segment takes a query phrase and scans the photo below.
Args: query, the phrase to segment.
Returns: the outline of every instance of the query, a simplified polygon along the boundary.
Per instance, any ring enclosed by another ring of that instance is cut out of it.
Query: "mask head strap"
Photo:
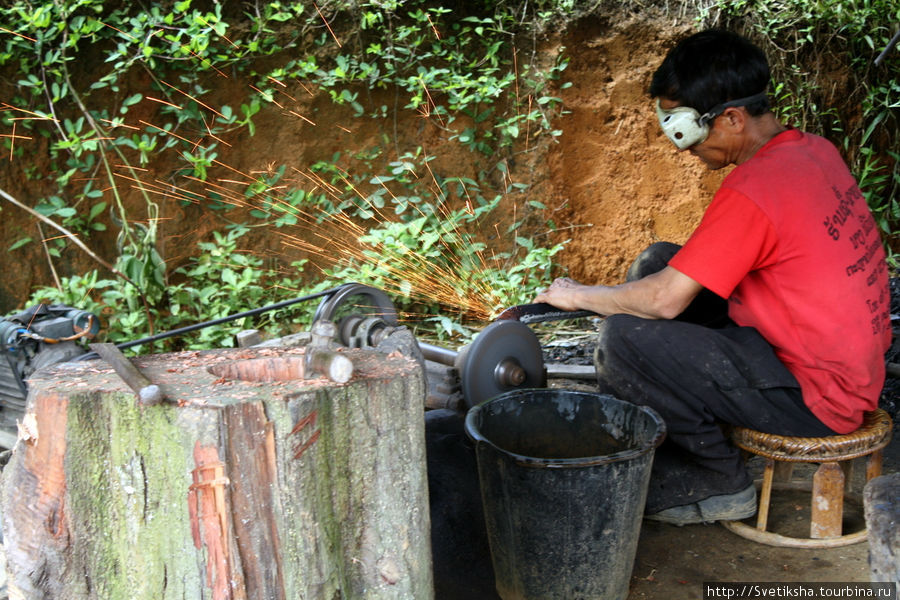
[[[700,117],[698,121],[700,125],[707,125],[724,112],[727,108],[745,106],[767,99],[767,95],[764,91],[755,95],[730,101],[717,105]]]
[[[728,108],[748,105],[760,101],[764,100],[768,97],[764,91],[755,95],[730,101],[717,105],[701,116],[698,111],[690,107],[680,106],[670,109],[662,109],[658,98],[656,108],[661,127],[666,135],[678,148],[682,150],[705,141],[709,134],[709,124]]]

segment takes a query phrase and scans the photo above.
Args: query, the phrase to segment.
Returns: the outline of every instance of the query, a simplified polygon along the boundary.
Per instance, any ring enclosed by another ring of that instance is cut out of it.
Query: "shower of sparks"
[[[448,266],[434,264],[412,250],[404,253],[359,244],[358,238],[368,233],[368,228],[344,212],[331,213],[315,206],[297,207],[278,195],[280,186],[266,188],[255,197],[247,198],[244,193],[247,186],[258,182],[258,172],[245,173],[219,161],[214,161],[216,165],[230,172],[233,177],[220,177],[213,181],[187,176],[186,181],[202,187],[202,193],[159,180],[149,182],[121,173],[116,174],[120,180],[145,193],[197,204],[214,196],[218,201],[236,208],[265,210],[290,214],[298,221],[293,227],[278,230],[283,247],[303,252],[319,259],[326,265],[351,262],[364,263],[378,262],[379,268],[390,276],[384,285],[386,292],[410,296],[419,301],[438,304],[456,312],[465,313],[476,319],[488,320],[498,301],[489,285],[469,272],[472,267],[463,265],[454,255],[451,248],[445,247]],[[341,190],[314,172],[292,169],[301,179],[297,181],[325,194],[336,201],[342,200]],[[341,182],[364,202],[365,196],[345,175]],[[465,234],[448,224],[444,234],[449,240]],[[390,217],[375,206],[366,206],[376,214],[383,225]],[[480,264],[474,268],[488,268],[490,260],[480,256]],[[468,290],[464,295],[455,290]]]
[[[384,227],[396,219],[391,202],[381,209],[370,202],[370,195],[356,186],[349,173],[342,171],[334,184],[312,170],[291,167],[290,175],[276,186],[267,186],[258,192],[262,176],[274,176],[276,161],[264,161],[265,169],[243,171],[210,157],[206,179],[181,174],[178,181],[156,178],[149,170],[122,163],[113,164],[116,185],[169,202],[201,204],[212,201],[244,210],[260,210],[272,215],[290,216],[297,222],[275,230],[284,248],[317,258],[320,270],[354,264],[376,263],[380,271],[388,274],[383,284],[385,291],[486,321],[503,301],[480,272],[501,269],[500,259],[492,251],[473,253],[466,248],[464,260],[453,248],[474,243],[474,238],[458,227],[447,201],[436,204],[445,229],[434,247],[442,251],[443,261],[432,261],[412,248],[400,251],[380,245],[367,245],[358,241],[373,227]],[[121,119],[102,121],[112,128],[143,130],[177,139],[193,151],[213,151],[218,143],[227,148],[232,146],[214,132],[208,117],[203,119],[204,129],[193,134],[173,130],[141,119],[132,125]],[[362,221],[345,212],[332,212],[314,204],[296,206],[285,195],[288,187],[305,190],[309,196],[321,194],[338,204],[345,201],[347,192],[355,196],[355,203],[374,214],[374,220]],[[275,100],[272,93],[250,87],[280,109],[283,116],[297,118],[314,127],[317,123],[300,113],[299,102],[287,92],[284,82],[269,77],[281,102]],[[194,96],[166,82],[160,82],[174,93],[166,99],[144,95],[144,99],[179,110],[184,110],[172,97],[182,96],[221,118],[225,115]],[[14,111],[22,116],[12,119],[12,134],[0,134],[13,140],[28,141],[33,138],[16,134],[16,120],[55,120],[49,116],[0,103],[0,111]],[[426,160],[423,173],[408,172],[440,199],[443,195],[438,179]],[[424,116],[439,115],[430,92],[421,80],[425,95]],[[464,211],[474,216],[473,201],[464,182],[460,182]],[[388,198],[398,201],[389,186],[378,180]],[[333,127],[349,134],[352,130],[336,122]],[[410,204],[410,209],[426,215],[416,204]],[[490,224],[501,239],[499,224]],[[298,82],[307,93],[313,95],[309,88]],[[433,33],[439,38],[439,33],[432,22]]]

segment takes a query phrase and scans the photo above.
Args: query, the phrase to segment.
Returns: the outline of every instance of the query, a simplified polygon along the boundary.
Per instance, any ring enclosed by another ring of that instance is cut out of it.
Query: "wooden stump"
[[[133,393],[103,361],[68,362],[39,372],[31,381],[26,421],[2,480],[3,534],[8,560],[10,598],[235,599],[432,598],[431,559],[424,443],[424,378],[416,362],[363,350],[347,351],[356,371],[348,384],[335,384],[323,378],[303,379],[303,349],[266,348],[155,355],[133,360],[169,400],[157,406],[139,406]]]
[[[894,582],[900,592],[900,472],[871,479],[865,486],[863,495],[865,516],[868,532],[870,580],[874,582]]]

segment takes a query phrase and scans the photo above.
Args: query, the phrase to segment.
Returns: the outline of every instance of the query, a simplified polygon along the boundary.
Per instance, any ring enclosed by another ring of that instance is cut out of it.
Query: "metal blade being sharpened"
[[[535,303],[529,304],[519,305],[507,308],[495,320],[516,320],[526,324],[556,320],[571,319],[587,317],[597,317],[602,315],[587,310],[569,311],[562,310],[547,303]]]

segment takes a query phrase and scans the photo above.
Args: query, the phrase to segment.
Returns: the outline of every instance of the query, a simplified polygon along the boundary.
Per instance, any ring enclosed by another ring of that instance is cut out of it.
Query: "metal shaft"
[[[459,353],[456,351],[423,342],[419,342],[419,346],[425,359],[449,366],[454,366],[457,357]]]
[[[246,317],[255,316],[262,313],[318,298],[332,294],[339,290],[341,286],[306,296],[280,302],[220,318],[191,325],[132,341],[116,344],[117,348],[121,350],[148,343],[180,335],[201,329]],[[78,356],[74,360],[78,361],[94,359],[99,356],[95,351]]]
[[[462,360],[462,364],[456,364],[461,353],[438,346],[420,342],[419,346],[425,359],[456,368],[460,371],[460,376],[464,377],[468,361],[466,357]],[[526,372],[515,358],[507,358],[496,365],[493,375],[498,383],[509,386],[519,386],[524,382],[527,376]]]
[[[122,354],[119,348],[110,343],[93,343],[89,347],[109,364],[119,376],[137,395],[140,403],[146,405],[160,404],[165,398],[159,387],[151,382],[129,359]]]

